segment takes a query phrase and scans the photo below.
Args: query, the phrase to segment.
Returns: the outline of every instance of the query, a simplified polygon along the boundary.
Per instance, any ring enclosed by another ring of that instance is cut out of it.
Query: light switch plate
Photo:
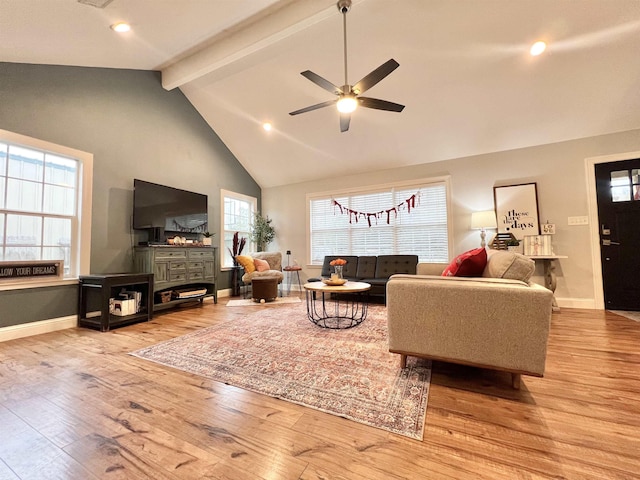
[[[568,217],[568,225],[587,225],[589,224],[588,217],[586,216],[574,216],[572,217]]]

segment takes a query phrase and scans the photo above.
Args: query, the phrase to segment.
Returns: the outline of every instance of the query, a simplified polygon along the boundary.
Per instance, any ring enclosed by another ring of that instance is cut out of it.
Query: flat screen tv
[[[134,178],[133,223],[133,229],[163,229],[168,232],[201,233],[208,230],[208,199],[206,195],[157,184]]]

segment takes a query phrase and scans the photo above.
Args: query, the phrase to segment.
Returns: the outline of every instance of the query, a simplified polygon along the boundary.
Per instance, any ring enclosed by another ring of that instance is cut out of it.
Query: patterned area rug
[[[256,302],[251,299],[230,299],[227,304],[228,307],[245,306],[270,306],[295,303],[300,303],[300,298],[291,296],[293,297],[277,297],[274,301],[262,303]]]
[[[314,325],[306,318],[306,305],[302,304],[263,309],[238,320],[233,320],[133,352],[132,355],[228,384],[316,409],[415,439],[422,440],[431,373],[430,362],[409,359],[408,367],[402,371],[399,367],[400,356],[388,353],[387,338],[386,307],[371,305],[367,319],[357,327],[345,330],[328,330]]]
[[[635,321],[640,322],[640,312],[629,311],[609,310],[610,312],[623,316],[627,318]]]

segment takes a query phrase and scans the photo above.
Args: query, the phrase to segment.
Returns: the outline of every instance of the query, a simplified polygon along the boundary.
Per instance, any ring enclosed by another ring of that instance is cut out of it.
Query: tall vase
[[[232,296],[239,296],[240,294],[240,276],[239,272],[241,267],[237,266],[233,266],[235,267],[232,267],[232,273],[231,284]]]
[[[341,265],[335,265],[334,267],[334,271],[331,276],[332,280],[339,280],[343,279],[343,266]]]

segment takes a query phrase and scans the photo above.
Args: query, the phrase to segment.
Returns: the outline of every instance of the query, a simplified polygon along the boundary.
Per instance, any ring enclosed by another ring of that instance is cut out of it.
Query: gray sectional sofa
[[[329,264],[333,259],[341,258],[347,261],[343,268],[343,277],[351,281],[359,281],[371,284],[370,295],[386,297],[386,286],[391,275],[398,274],[410,274],[415,275],[417,270],[418,260],[418,255],[390,255],[366,256],[332,255],[324,258],[321,276],[326,278],[330,277],[333,267]],[[321,277],[311,278],[307,281],[321,281]]]

